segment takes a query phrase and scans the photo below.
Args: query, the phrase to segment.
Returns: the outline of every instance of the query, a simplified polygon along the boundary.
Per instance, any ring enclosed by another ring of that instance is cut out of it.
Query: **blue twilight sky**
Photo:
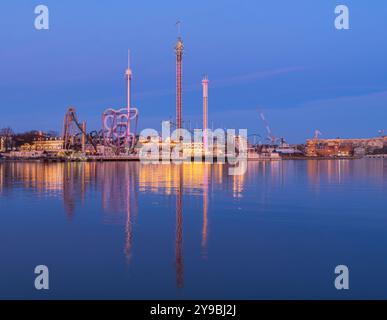
[[[159,129],[161,121],[175,116],[175,69],[174,46],[177,34],[175,21],[182,20],[182,35],[185,46],[183,73],[184,73],[183,116],[188,125],[201,127],[201,79],[204,73],[209,76],[209,121],[216,127],[247,128],[250,133],[266,133],[256,109],[263,109],[275,135],[284,136],[289,142],[302,142],[318,128],[325,137],[376,136],[379,129],[387,128],[387,1],[323,0],[237,0],[143,1],[3,0],[1,6],[0,29],[0,127],[9,125],[18,131],[36,129],[60,131],[65,110],[70,105],[75,106],[80,119],[88,121],[89,128],[99,128],[102,111],[108,107],[122,107],[125,103],[125,82],[124,73],[127,62],[127,49],[131,48],[133,77],[133,104],[140,109],[140,128],[153,127]],[[39,4],[48,5],[50,12],[50,30],[37,31],[34,27],[34,7]],[[350,30],[336,30],[334,26],[334,7],[339,4],[346,4],[350,11]]]

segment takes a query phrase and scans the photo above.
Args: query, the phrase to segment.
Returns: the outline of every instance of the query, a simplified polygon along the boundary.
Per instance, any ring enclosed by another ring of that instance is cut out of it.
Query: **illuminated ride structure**
[[[63,150],[83,151],[83,153],[90,152],[88,146],[92,145],[92,153],[98,153],[98,146],[108,147],[115,155],[133,153],[137,139],[138,109],[131,107],[131,78],[132,72],[129,65],[125,73],[127,80],[127,106],[119,109],[107,108],[102,115],[102,129],[99,131],[93,131],[87,134],[86,127],[86,122],[80,122],[77,117],[76,112],[74,107],[70,107],[65,114],[63,129]]]
[[[63,150],[75,150],[85,152],[86,150],[86,143],[89,143],[93,148],[94,152],[97,152],[97,145],[99,141],[99,137],[98,133],[94,132],[88,134],[86,130],[86,122],[79,122],[77,117],[75,108],[70,106],[66,113],[64,118],[63,133]]]
[[[127,106],[120,109],[114,109],[110,108],[104,111],[102,118],[102,133],[104,146],[112,148],[112,150],[116,155],[129,152],[130,153],[134,152],[134,147],[136,143],[137,126],[139,113],[137,108],[132,108],[131,103],[131,82],[132,72],[130,66],[130,54],[128,51],[128,67],[126,70],[125,74],[127,81]],[[134,121],[134,130],[132,131],[131,121]]]
[[[136,143],[136,137],[138,118],[138,110],[135,108],[131,108],[128,113],[128,108],[122,108],[117,110],[110,108],[105,110],[102,116],[102,123],[103,127],[102,131],[103,141],[104,146],[112,148],[115,154],[119,154],[125,152],[125,150],[133,150]],[[131,121],[134,121],[134,129],[132,133],[127,129],[131,127]]]

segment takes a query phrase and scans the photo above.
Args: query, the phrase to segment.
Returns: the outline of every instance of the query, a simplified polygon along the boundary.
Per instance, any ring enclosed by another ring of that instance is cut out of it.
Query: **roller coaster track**
[[[82,125],[78,120],[76,115],[75,108],[71,107],[67,110],[64,121],[63,137],[64,143],[64,149],[69,149],[71,142],[72,136],[73,138],[76,134],[75,129],[74,131],[73,124],[74,124],[81,134],[85,136],[87,140],[93,147],[96,153],[97,151],[97,144],[89,134],[87,134],[86,130],[85,132]]]

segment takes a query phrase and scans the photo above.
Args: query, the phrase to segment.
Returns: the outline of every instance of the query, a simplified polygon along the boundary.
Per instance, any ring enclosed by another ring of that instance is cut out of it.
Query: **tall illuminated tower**
[[[203,130],[209,129],[208,128],[208,81],[209,83],[207,76],[205,76],[202,81],[203,95]]]
[[[175,47],[176,59],[176,128],[181,130],[182,126],[182,59],[184,47],[183,44],[181,37],[179,36]]]
[[[205,76],[202,81],[203,95],[203,131],[204,137],[203,141],[205,150],[207,149],[207,138],[206,131],[208,128],[208,78],[209,77]]]
[[[129,143],[130,135],[130,121],[131,101],[131,83],[132,71],[130,67],[130,50],[128,50],[128,67],[126,70],[125,75],[127,79],[127,112],[128,116],[127,127],[127,133],[128,141]]]

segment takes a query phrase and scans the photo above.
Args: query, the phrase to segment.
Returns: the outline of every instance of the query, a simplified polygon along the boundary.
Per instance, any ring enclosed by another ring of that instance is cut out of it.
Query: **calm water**
[[[69,163],[51,164],[29,163],[0,163],[0,298],[75,298],[171,299],[200,298],[204,299],[329,298],[387,298],[387,162],[381,159],[369,160],[307,161],[284,161],[276,163],[249,163],[245,176],[229,176],[225,165],[192,164],[176,165],[142,165],[138,163]],[[50,272],[50,290],[45,292],[34,290],[34,267],[40,264],[48,265]],[[345,292],[334,289],[334,267],[344,263],[350,268],[350,290]]]

